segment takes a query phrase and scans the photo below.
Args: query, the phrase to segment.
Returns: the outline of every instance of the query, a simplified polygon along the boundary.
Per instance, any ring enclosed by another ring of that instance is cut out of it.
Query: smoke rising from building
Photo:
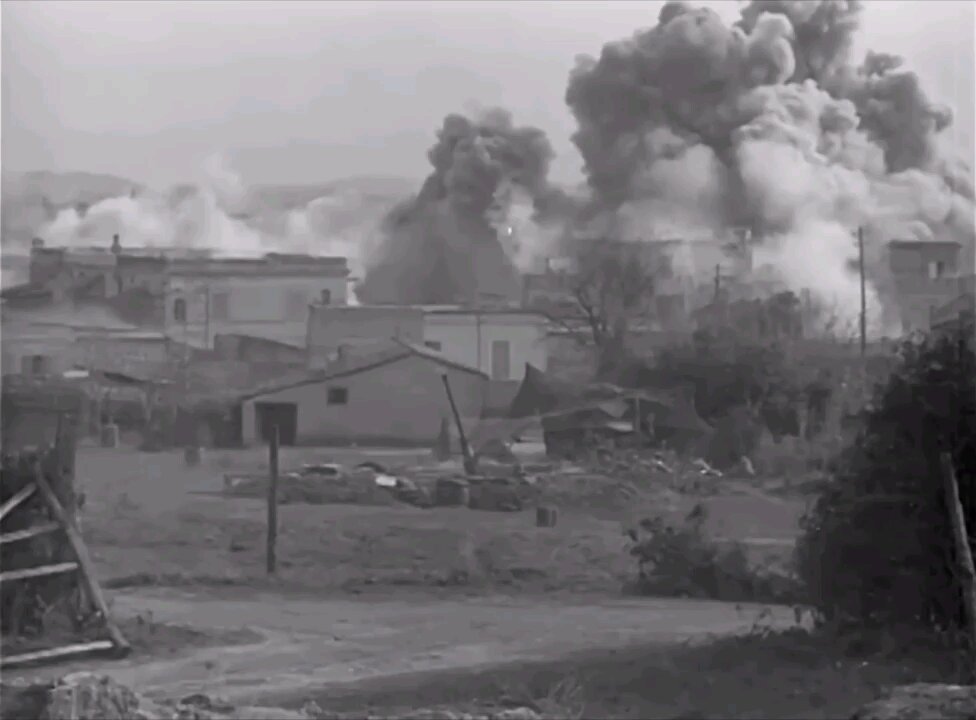
[[[963,164],[940,155],[936,137],[951,124],[951,111],[929,101],[915,74],[902,70],[896,56],[870,53],[859,67],[851,62],[852,39],[860,24],[861,3],[856,0],[775,0],[748,4],[736,25],[728,28],[714,12],[671,1],[661,11],[657,26],[604,46],[599,58],[581,57],[571,74],[565,98],[579,125],[573,139],[583,157],[591,196],[588,218],[598,230],[648,238],[661,229],[718,230],[734,225],[746,226],[765,239],[764,257],[794,288],[804,287],[856,314],[859,280],[847,267],[856,249],[851,233],[859,224],[865,227],[872,259],[880,256],[877,245],[892,238],[955,238],[973,252],[973,175]],[[877,262],[871,280],[881,281]]]
[[[144,191],[106,199],[88,206],[62,209],[52,221],[37,232],[50,245],[75,246],[106,246],[117,233],[126,247],[206,249],[219,256],[257,256],[269,252],[304,252],[348,257],[353,272],[361,272],[361,255],[376,230],[374,219],[361,216],[349,218],[350,207],[355,212],[357,198],[341,193],[328,195],[291,209],[264,207],[224,158],[216,154],[206,160],[196,183],[172,187],[164,192]]]
[[[368,262],[366,278],[358,291],[361,298],[373,302],[440,303],[474,299],[478,295],[512,296],[520,291],[516,262],[526,262],[529,243],[517,248],[516,229],[531,230],[533,216],[552,201],[553,192],[548,183],[547,176],[553,152],[544,132],[536,128],[515,126],[509,113],[495,108],[472,118],[457,114],[447,115],[427,156],[433,169],[416,196],[394,209],[384,222],[385,240]]]

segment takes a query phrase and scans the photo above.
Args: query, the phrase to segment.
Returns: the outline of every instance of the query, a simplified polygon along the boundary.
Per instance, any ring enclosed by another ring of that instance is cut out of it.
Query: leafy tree
[[[804,533],[797,547],[797,570],[820,620],[834,624],[882,628],[891,631],[958,631],[964,622],[961,585],[955,571],[955,553],[940,474],[940,453],[952,454],[972,546],[976,544],[976,362],[971,338],[959,334],[906,341],[900,352],[900,365],[875,395],[863,415],[861,429],[849,448],[838,459],[836,473],[803,521]]]
[[[599,355],[599,368],[604,371],[624,358],[626,335],[635,319],[648,316],[654,295],[654,269],[641,251],[642,244],[607,240],[585,243],[577,255],[577,271],[571,292],[586,322]]]

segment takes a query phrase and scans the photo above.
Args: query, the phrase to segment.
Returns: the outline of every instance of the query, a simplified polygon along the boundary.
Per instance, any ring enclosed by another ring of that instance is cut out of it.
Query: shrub
[[[834,475],[802,522],[803,534],[797,546],[795,567],[818,619],[838,627],[853,625],[860,630],[884,628],[908,638],[919,633],[948,632],[957,638],[964,618],[960,580],[954,573],[955,553],[940,474],[940,453],[951,453],[972,543],[976,526],[976,364],[971,339],[960,336],[908,340],[900,350],[900,363],[885,384],[878,387],[863,414],[860,430],[850,446],[836,459]]]
[[[792,603],[798,598],[793,578],[751,567],[742,545],[716,542],[705,535],[704,523],[707,516],[704,506],[699,504],[681,524],[675,525],[660,517],[644,518],[638,528],[627,532],[632,542],[630,553],[638,561],[638,577],[630,590],[639,594],[703,598],[735,602],[769,602]]]

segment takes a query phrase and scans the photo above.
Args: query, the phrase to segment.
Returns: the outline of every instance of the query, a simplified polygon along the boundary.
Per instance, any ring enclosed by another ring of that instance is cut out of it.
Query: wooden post
[[[462,454],[465,472],[470,475],[477,475],[477,464],[475,461],[466,437],[460,415],[456,405],[450,385],[447,372],[443,372],[442,377],[451,409],[457,426]]]
[[[279,429],[276,423],[272,429],[269,447],[269,468],[270,472],[267,501],[267,531],[266,568],[269,575],[275,574],[276,570],[277,509],[278,501],[277,495],[279,468]]]
[[[955,545],[957,570],[961,581],[964,600],[965,619],[973,662],[971,667],[976,668],[976,570],[965,524],[965,517],[959,494],[958,486],[950,453],[942,453],[941,462],[945,496]],[[976,670],[974,670],[971,680],[976,680]]]
[[[857,232],[859,256],[860,296],[860,351],[862,358],[866,355],[866,338],[867,334],[866,325],[867,312],[866,303],[866,285],[865,272],[864,251],[863,228],[859,226]]]

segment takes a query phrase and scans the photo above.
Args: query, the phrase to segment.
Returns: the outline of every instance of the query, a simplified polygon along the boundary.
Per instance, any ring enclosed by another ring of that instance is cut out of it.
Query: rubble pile
[[[304,468],[300,471],[284,473],[279,479],[277,494],[280,503],[389,505],[401,501],[409,501],[410,491],[415,489],[402,482],[384,483],[380,481],[382,476],[372,471],[358,471],[350,472],[340,469],[327,473]],[[266,474],[254,475],[225,475],[224,480],[223,494],[231,497],[262,498],[267,498],[269,480]]]
[[[853,715],[851,720],[914,720],[920,718],[941,718],[945,720],[971,720],[976,717],[976,686],[968,686],[920,683],[891,689],[882,697],[864,706]]]
[[[199,693],[174,701],[157,702],[141,696],[106,675],[80,672],[65,676],[53,682],[23,680],[3,683],[0,698],[0,716],[7,718],[37,718],[41,720],[348,720],[365,717],[374,720],[542,720],[543,715],[530,707],[494,708],[469,712],[442,708],[414,710],[391,714],[335,713],[324,710],[314,701],[307,702],[300,710],[255,706],[235,706],[225,700]]]

